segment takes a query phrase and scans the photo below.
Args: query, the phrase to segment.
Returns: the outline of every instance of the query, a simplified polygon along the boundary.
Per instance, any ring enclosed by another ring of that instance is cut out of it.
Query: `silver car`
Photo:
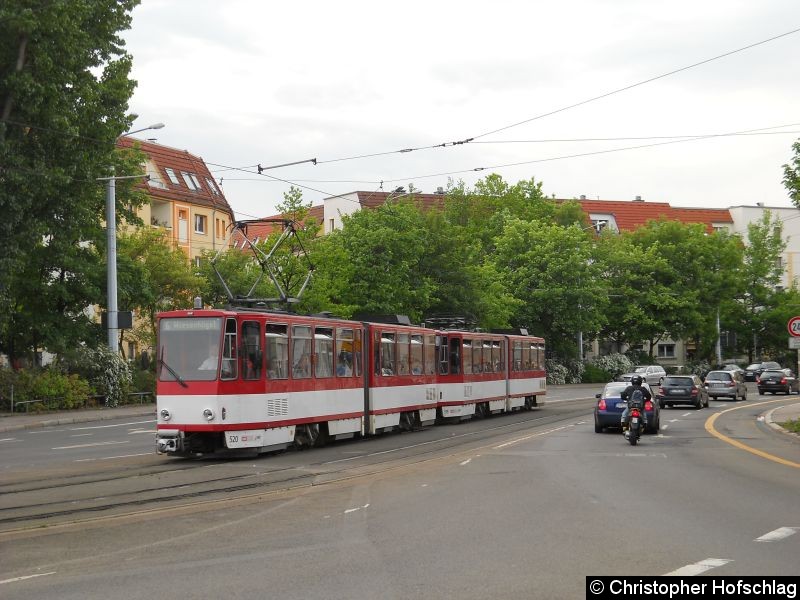
[[[709,397],[716,399],[720,397],[729,397],[736,401],[739,397],[743,400],[747,400],[747,388],[742,373],[724,370],[715,370],[708,372],[705,378],[705,386],[708,392]]]
[[[659,365],[643,365],[635,367],[633,372],[623,374],[620,378],[620,381],[629,382],[634,375],[640,375],[644,381],[651,385],[659,385],[666,376],[664,368]]]

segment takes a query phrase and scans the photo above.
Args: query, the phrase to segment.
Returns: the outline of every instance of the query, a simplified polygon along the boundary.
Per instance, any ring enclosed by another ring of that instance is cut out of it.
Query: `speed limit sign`
[[[788,330],[791,336],[796,337],[800,337],[800,316],[795,316],[790,319],[787,324]]]

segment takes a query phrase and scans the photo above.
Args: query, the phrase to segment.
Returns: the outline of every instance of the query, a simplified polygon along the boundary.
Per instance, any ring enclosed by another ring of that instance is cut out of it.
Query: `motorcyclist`
[[[644,402],[652,400],[652,395],[649,389],[643,385],[643,378],[639,375],[634,375],[630,381],[630,385],[624,389],[620,395],[621,399],[626,402],[626,406],[621,416],[621,424],[623,429],[627,429],[629,410],[629,400],[635,390],[640,390],[642,394],[642,399]],[[646,414],[644,410],[642,411],[643,428],[646,428],[647,422]]]

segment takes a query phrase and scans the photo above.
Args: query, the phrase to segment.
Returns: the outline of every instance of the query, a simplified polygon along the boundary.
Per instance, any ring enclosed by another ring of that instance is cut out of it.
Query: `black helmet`
[[[631,385],[636,386],[641,386],[643,382],[643,378],[639,375],[633,375],[630,381]]]

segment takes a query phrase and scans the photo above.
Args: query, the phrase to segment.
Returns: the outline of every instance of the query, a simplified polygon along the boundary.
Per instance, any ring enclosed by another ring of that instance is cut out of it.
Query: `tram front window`
[[[210,381],[218,378],[222,318],[203,317],[201,318],[166,318],[161,320],[159,330],[158,366],[159,380],[164,381],[176,381],[176,374],[181,380],[196,381]]]

